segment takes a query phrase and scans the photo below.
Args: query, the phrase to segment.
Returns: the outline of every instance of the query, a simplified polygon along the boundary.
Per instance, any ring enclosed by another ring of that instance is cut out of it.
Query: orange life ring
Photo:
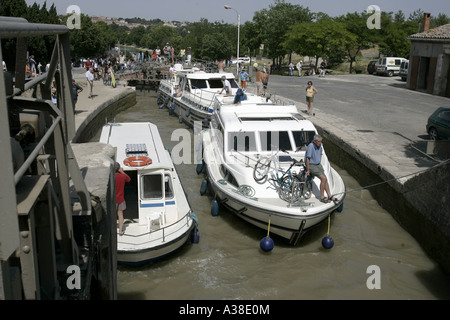
[[[152,159],[148,157],[144,156],[132,156],[134,157],[130,157],[126,158],[123,162],[125,166],[126,165],[132,167],[138,167],[150,165],[152,163]]]

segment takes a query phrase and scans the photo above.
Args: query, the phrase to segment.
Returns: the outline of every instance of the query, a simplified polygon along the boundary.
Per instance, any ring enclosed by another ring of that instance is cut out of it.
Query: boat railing
[[[128,237],[133,238],[137,238],[145,236],[151,236],[150,242],[163,240],[161,242],[165,242],[167,237],[178,232],[187,226],[189,226],[190,221],[193,221],[190,223],[195,223],[194,218],[193,220],[191,209],[187,214],[175,222],[155,230],[151,230],[151,229],[147,232],[136,235],[129,234],[125,233],[121,239],[121,243],[127,243],[126,238]]]
[[[258,161],[258,157],[254,158],[237,150],[233,150],[230,152],[230,156],[247,166],[254,166]],[[236,156],[234,153],[236,153],[244,158],[246,160],[243,160]],[[257,154],[254,155],[258,156]],[[253,152],[252,154],[254,154]]]
[[[207,111],[212,108],[215,97],[219,94],[217,92],[213,92],[199,88],[193,88],[194,90],[198,90],[200,94],[195,94],[191,92],[183,92],[183,94],[182,98],[189,100],[191,104],[192,102],[198,108],[202,110]]]

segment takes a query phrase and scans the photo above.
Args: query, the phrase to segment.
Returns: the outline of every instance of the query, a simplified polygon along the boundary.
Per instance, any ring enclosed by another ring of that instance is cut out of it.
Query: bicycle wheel
[[[307,199],[311,198],[312,194],[312,179],[309,175],[309,177],[307,177],[305,183],[303,187],[302,194],[305,199]]]
[[[302,194],[301,185],[297,178],[293,176],[289,175],[288,175],[284,177],[279,185],[280,191],[280,195],[282,199],[290,203],[293,203],[299,200]]]
[[[255,181],[259,182],[266,178],[267,175],[270,167],[271,161],[271,159],[267,157],[264,157],[259,159],[255,165],[253,172],[253,176]]]

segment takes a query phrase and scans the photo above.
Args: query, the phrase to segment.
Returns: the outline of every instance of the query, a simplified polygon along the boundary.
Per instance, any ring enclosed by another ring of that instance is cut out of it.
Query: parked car
[[[442,140],[446,140],[450,139],[450,106],[442,106],[437,109],[428,119],[426,127],[428,133],[431,140],[436,140],[440,139]]]
[[[402,81],[406,81],[407,80],[408,72],[409,60],[406,60],[402,62],[400,67],[399,76],[401,77]]]
[[[377,75],[386,75],[390,77],[394,75],[398,75],[400,70],[401,63],[408,59],[397,57],[383,57],[378,60],[377,69]]]
[[[370,61],[367,67],[367,71],[369,74],[373,74],[374,73],[377,71],[377,61],[379,60],[374,60]]]

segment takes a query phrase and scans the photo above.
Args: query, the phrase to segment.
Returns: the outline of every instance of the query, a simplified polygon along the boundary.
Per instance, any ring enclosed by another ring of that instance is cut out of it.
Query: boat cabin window
[[[282,150],[291,151],[293,150],[289,136],[289,131],[270,131],[268,132],[260,132],[261,151],[275,151]]]
[[[198,79],[190,79],[191,87],[193,89],[205,89],[207,88],[207,84],[206,80]]]
[[[302,147],[306,146],[313,140],[315,133],[314,131],[292,131],[296,147]]]
[[[257,151],[256,146],[255,133],[253,132],[229,132],[228,135],[228,151]]]
[[[161,174],[150,174],[148,175],[143,175],[141,178],[141,199],[163,199],[163,178]],[[164,192],[165,198],[173,198],[174,194],[171,180],[170,175],[166,174],[164,177]]]
[[[211,89],[219,89],[223,88],[223,84],[221,80],[222,79],[209,79],[208,81]],[[228,79],[232,88],[239,88],[239,86],[234,79]]]
[[[165,189],[164,187],[165,193],[165,197],[166,199],[175,197],[174,196],[174,191],[173,193],[172,183],[170,175],[166,174],[164,178],[165,180]]]

